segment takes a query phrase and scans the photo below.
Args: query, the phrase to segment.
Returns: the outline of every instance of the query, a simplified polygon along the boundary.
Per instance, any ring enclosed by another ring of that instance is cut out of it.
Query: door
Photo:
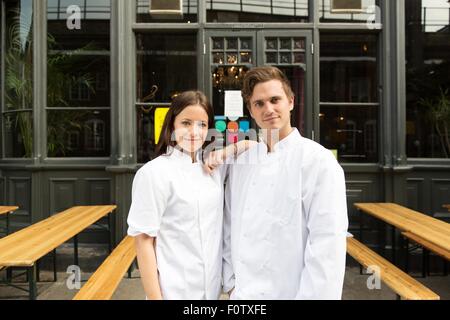
[[[244,107],[243,117],[231,119],[225,117],[225,91],[230,90],[241,90],[243,77],[247,71],[256,66],[272,65],[281,69],[289,78],[295,97],[295,106],[291,116],[291,122],[293,126],[298,128],[303,136],[311,138],[313,129],[312,76],[312,32],[307,30],[242,30],[236,31],[208,30],[205,35],[206,43],[205,90],[213,104],[216,116],[216,128],[224,133],[227,128],[232,130],[238,128],[243,131],[248,127],[257,129],[256,124],[252,120],[246,107]],[[232,136],[229,142],[234,141]]]

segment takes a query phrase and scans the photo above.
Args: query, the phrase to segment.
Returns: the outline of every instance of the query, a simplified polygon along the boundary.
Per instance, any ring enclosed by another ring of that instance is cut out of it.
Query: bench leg
[[[32,300],[36,300],[37,296],[36,276],[36,265],[32,265],[34,266],[28,268],[27,271],[29,283],[29,299]]]
[[[40,282],[40,260],[36,261],[36,281],[39,282]]]
[[[392,246],[392,261],[395,266],[396,262],[396,231],[396,227],[392,226],[392,236],[391,234],[392,240],[391,242]]]
[[[362,210],[358,209],[359,217],[360,217],[359,230],[359,240],[362,244],[363,242],[363,217]],[[360,265],[360,275],[363,275],[363,268],[361,264]]]
[[[409,274],[409,240],[406,238],[404,238],[405,250],[405,273]]]
[[[75,235],[73,239],[74,239],[74,264],[75,266],[79,266],[78,249],[78,235]]]
[[[6,213],[6,235],[8,236],[10,233],[10,225],[9,214],[11,213]]]
[[[112,216],[113,213],[111,211],[108,215],[108,221],[109,239],[109,253],[111,253],[113,248],[115,245],[115,221],[113,217]]]
[[[54,278],[54,282],[57,282],[57,266],[56,253],[56,249],[54,249],[53,252],[53,264]]]
[[[428,269],[428,262],[429,254],[428,250],[423,247],[422,248],[422,276],[424,279],[429,272]]]

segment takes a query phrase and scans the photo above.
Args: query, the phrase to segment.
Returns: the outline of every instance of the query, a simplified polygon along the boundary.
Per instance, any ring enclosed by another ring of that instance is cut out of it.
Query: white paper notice
[[[242,117],[243,115],[243,109],[244,105],[243,100],[241,93],[241,91],[235,90],[231,91],[225,91],[225,116],[230,118],[231,117]]]

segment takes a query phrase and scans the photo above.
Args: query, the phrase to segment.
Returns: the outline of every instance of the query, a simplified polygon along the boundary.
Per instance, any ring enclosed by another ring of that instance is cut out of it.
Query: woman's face
[[[175,118],[174,125],[174,135],[177,145],[185,151],[190,153],[195,152],[202,147],[207,137],[208,131],[208,114],[201,105],[192,105],[187,107]]]

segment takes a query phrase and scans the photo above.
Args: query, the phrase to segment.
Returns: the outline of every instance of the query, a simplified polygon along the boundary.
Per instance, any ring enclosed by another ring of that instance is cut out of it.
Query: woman
[[[195,91],[189,91],[181,94],[175,98],[163,125],[161,138],[157,148],[158,157],[145,165],[137,172],[133,182],[132,195],[132,202],[128,218],[128,234],[135,237],[138,263],[143,284],[147,299],[218,299],[221,293],[223,192],[224,170],[215,170],[211,175],[202,166],[201,155],[208,133],[208,129],[213,127],[214,112],[203,93]],[[238,154],[249,148],[252,142],[243,141],[225,148],[220,154],[220,158]],[[217,163],[209,159],[209,169],[214,168]]]

